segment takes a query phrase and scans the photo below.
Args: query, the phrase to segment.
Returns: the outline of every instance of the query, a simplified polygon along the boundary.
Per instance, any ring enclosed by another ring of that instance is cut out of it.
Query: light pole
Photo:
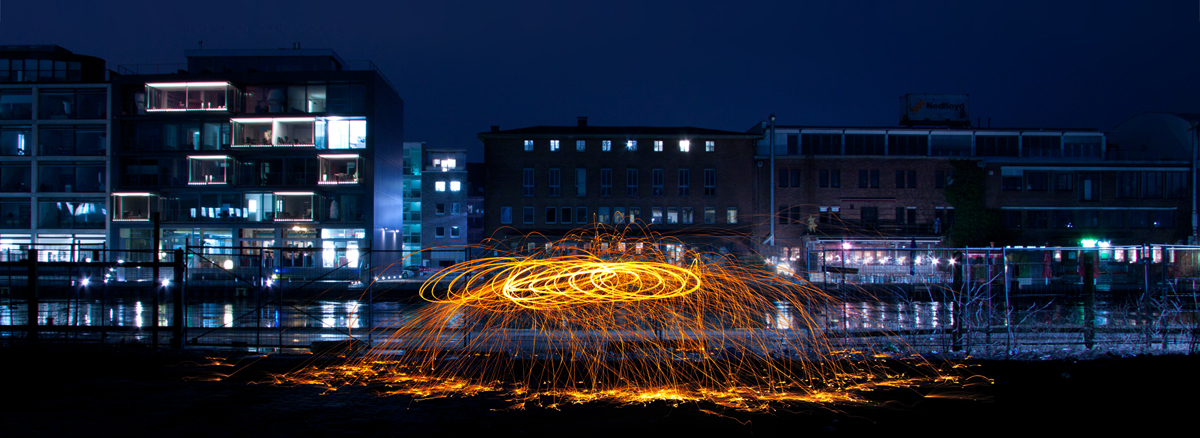
[[[776,117],[773,113],[769,115],[769,157],[770,199],[769,204],[768,217],[770,218],[769,245],[773,250],[775,245],[775,223],[777,219],[774,216],[776,212],[775,201],[776,174],[775,169],[775,121]],[[772,251],[772,258],[776,255]]]

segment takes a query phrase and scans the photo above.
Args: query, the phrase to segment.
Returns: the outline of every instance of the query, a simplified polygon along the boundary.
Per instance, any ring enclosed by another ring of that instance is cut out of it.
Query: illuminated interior
[[[231,165],[231,159],[227,156],[188,156],[189,168],[189,185],[223,185],[228,184],[228,176]]]
[[[328,118],[317,122],[318,137],[321,133],[325,134],[324,143],[318,141],[318,148],[337,149],[366,149],[366,119]],[[326,125],[326,129],[322,129],[322,124]]]
[[[151,195],[148,193],[113,193],[113,208],[114,214],[113,221],[149,221],[150,215],[150,199]]]
[[[275,200],[275,222],[313,221],[315,219],[313,206],[315,205],[314,201],[315,195],[313,192],[277,192],[274,194]]]
[[[315,118],[309,117],[305,118],[269,118],[247,119],[232,119],[234,136],[235,141],[232,147],[314,147],[316,143],[314,134]]]
[[[338,155],[319,155],[320,165],[320,179],[318,183],[325,185],[348,184],[356,184],[359,182],[360,158],[357,154],[340,154]]]
[[[226,82],[184,82],[180,83],[146,83],[146,111],[154,112],[161,111],[227,111],[231,104],[235,106],[241,100],[241,91]]]

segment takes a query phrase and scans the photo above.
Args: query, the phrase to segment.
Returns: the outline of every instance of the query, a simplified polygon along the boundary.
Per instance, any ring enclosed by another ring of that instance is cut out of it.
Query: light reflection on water
[[[188,329],[258,328],[364,329],[371,320],[373,328],[399,327],[412,318],[424,303],[378,302],[371,304],[355,300],[337,300],[284,303],[248,300],[193,303],[186,306]],[[946,329],[955,323],[954,303],[934,301],[890,302],[844,302],[834,307],[808,309],[817,330],[890,331]],[[46,299],[39,302],[38,313],[41,325],[148,327],[153,317],[153,303],[135,300],[79,301],[64,299]],[[1083,324],[1085,311],[1080,303],[1050,303],[1014,309],[1013,321],[1036,324]],[[800,319],[804,314],[787,303],[777,302],[773,308],[763,310],[763,328],[782,330],[802,329],[810,324]],[[1131,310],[1097,300],[1096,326],[1125,327],[1136,326],[1144,317]],[[0,309],[0,325],[25,325],[29,318],[24,301],[11,300]],[[1004,324],[1003,309],[972,308],[971,324]],[[169,326],[173,318],[173,305],[167,301],[158,305],[159,327]],[[446,328],[453,328],[462,321],[447,321]]]

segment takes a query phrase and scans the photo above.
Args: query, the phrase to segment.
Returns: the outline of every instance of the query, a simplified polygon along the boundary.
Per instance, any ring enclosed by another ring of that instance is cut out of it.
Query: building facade
[[[1046,245],[1079,246],[1083,240],[1107,241],[1113,244],[1186,243],[1179,225],[1187,222],[1191,209],[1192,187],[1189,152],[1146,153],[1141,145],[1135,154],[1107,139],[1107,134],[1095,130],[782,126],[774,127],[774,154],[770,150],[772,128],[765,121],[749,131],[761,134],[755,159],[764,163],[773,162],[774,172],[758,168],[755,210],[775,215],[775,247],[770,251],[781,259],[804,264],[805,250],[834,250],[845,247],[901,248],[945,246],[956,223],[955,206],[948,201],[945,190],[964,179],[955,169],[982,172],[981,202],[987,213],[1000,215],[995,222],[1003,231],[995,245]],[[1179,150],[1159,145],[1149,150]]]
[[[112,127],[109,120],[110,88],[104,59],[75,54],[58,46],[0,46],[0,219],[0,258],[4,251],[22,249],[34,244],[40,250],[39,259],[45,261],[78,261],[90,258],[92,252],[80,252],[79,248],[100,248],[108,239],[109,207],[106,194],[110,187],[109,156]]]
[[[421,239],[424,249],[421,263],[433,267],[445,267],[465,260],[466,254],[465,248],[468,242],[467,222],[469,202],[468,197],[469,190],[466,167],[466,151],[459,149],[428,149],[424,151],[422,179],[422,190]]]
[[[207,247],[205,259],[191,259],[196,268],[210,262],[228,268],[253,268],[265,263],[275,269],[358,267],[365,261],[363,250],[370,247],[373,266],[386,266],[398,259],[402,244],[386,234],[403,226],[403,103],[394,88],[371,63],[350,64],[330,50],[188,50],[186,68],[165,73],[139,66],[124,69],[114,77],[114,134],[119,140],[112,156],[116,177],[111,200],[113,237],[109,245],[116,249],[150,249],[154,217],[160,217],[162,249]],[[249,258],[261,252],[263,260]]]
[[[750,243],[754,224],[762,219],[753,216],[753,168],[755,134],[686,127],[624,127],[588,126],[586,118],[580,118],[576,126],[541,126],[479,133],[485,148],[487,204],[484,216],[484,236],[509,249],[529,250],[542,243],[552,242],[574,230],[599,225],[611,227],[627,236],[642,236],[651,233],[708,249],[744,250]]]

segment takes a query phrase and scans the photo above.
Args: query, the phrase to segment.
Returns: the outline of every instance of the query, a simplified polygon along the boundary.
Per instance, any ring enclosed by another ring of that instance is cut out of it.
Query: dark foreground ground
[[[987,376],[994,384],[956,390],[912,388],[870,392],[872,403],[849,405],[788,405],[767,413],[737,412],[706,404],[657,402],[646,405],[568,404],[553,409],[535,406],[512,411],[512,402],[496,395],[418,400],[405,396],[380,396],[371,387],[350,387],[331,392],[313,386],[285,386],[256,383],[270,374],[296,365],[285,361],[259,361],[242,367],[234,377],[220,381],[199,380],[216,372],[227,373],[234,367],[213,365],[197,352],[151,351],[137,348],[43,347],[35,350],[24,347],[0,347],[4,382],[0,412],[0,436],[196,436],[219,437],[248,436],[732,436],[1077,436],[1081,434],[1149,436],[1195,436],[1200,380],[1199,356],[1104,357],[1085,361],[972,361],[971,373]]]

